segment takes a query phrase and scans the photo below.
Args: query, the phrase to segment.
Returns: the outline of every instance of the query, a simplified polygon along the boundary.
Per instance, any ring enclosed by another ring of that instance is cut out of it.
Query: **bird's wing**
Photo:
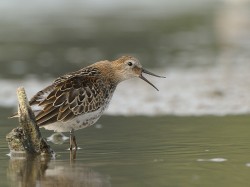
[[[83,72],[78,74],[70,75],[66,75],[55,80],[54,84],[37,93],[31,100],[30,103],[32,105],[37,105],[43,108],[37,115],[36,113],[36,119],[39,126],[41,126],[53,123],[59,121],[65,122],[72,119],[75,116],[86,113],[92,112],[99,109],[104,103],[107,95],[108,90],[101,79],[94,73],[90,74],[88,70],[88,74]]]

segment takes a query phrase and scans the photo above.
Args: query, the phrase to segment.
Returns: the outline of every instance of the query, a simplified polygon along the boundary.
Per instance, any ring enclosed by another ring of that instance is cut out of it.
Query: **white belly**
[[[73,119],[69,121],[65,122],[63,122],[59,121],[51,124],[42,126],[43,127],[48,130],[52,130],[56,132],[69,132],[72,130],[78,130],[89,126],[94,124],[100,117],[103,114],[104,108],[100,108],[99,110],[89,113],[77,116]]]

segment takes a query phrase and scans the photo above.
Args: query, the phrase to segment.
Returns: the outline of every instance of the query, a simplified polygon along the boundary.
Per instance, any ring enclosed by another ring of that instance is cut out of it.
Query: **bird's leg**
[[[72,139],[74,139],[72,137],[74,133],[73,134],[73,130],[71,130],[70,133],[70,150],[72,150],[72,141],[73,143]]]
[[[75,150],[77,150],[77,147],[76,138],[74,134],[74,130],[72,129],[70,132],[70,150],[72,150],[74,146]]]
[[[75,149],[76,151],[78,148],[75,135],[73,137],[73,141]]]

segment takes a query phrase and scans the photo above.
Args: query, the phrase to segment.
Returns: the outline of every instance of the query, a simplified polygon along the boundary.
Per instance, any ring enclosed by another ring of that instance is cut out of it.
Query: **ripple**
[[[224,162],[228,160],[225,158],[212,158],[210,159],[197,159],[198,162]]]

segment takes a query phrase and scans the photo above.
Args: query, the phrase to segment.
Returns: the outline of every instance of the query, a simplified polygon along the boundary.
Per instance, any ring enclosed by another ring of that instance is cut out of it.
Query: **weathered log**
[[[38,155],[42,155],[53,156],[54,152],[43,138],[42,139],[41,133],[38,126],[37,126],[34,114],[29,104],[25,91],[23,87],[21,87],[17,89],[17,93],[19,105],[18,110],[19,123],[19,127],[18,127],[14,129],[8,134],[7,133],[6,139],[8,143],[11,154],[18,154],[22,152],[26,153],[27,154]]]

